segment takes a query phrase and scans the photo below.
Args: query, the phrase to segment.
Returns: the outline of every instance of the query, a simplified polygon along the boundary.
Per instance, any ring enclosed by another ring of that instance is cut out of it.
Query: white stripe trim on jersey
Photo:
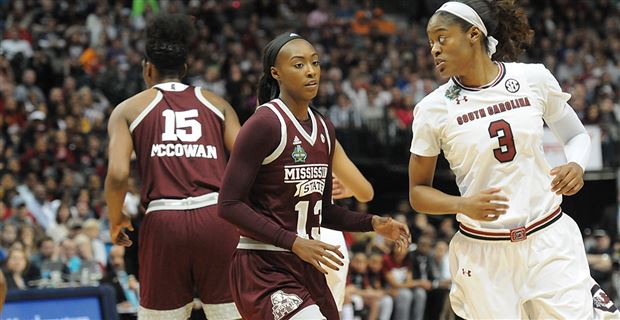
[[[320,120],[325,132],[326,137],[328,146],[328,154],[331,155],[332,146],[331,145],[331,141],[328,129],[325,122],[322,117],[319,117],[319,121]]]
[[[171,82],[160,83],[156,85],[152,86],[158,88],[165,91],[169,91],[178,92],[183,91],[189,86],[182,83],[178,82],[171,81]]]
[[[284,103],[284,102],[278,99],[271,100],[280,107],[293,123],[299,133],[313,146],[314,146],[316,140],[317,132],[317,126],[315,117],[311,109],[309,107],[308,110],[309,116],[311,120],[312,126],[312,133],[309,135],[296,118]]]
[[[148,207],[145,214],[151,212],[155,211],[168,210],[188,210],[195,209],[212,205],[217,204],[219,194],[217,192],[214,192],[195,197],[190,197],[182,199],[159,199],[153,200],[149,202]]]
[[[220,118],[225,121],[225,118],[222,112],[205,98],[202,93],[200,87],[195,87],[195,94],[197,99],[213,112]]]
[[[129,128],[130,132],[134,132],[133,131],[139,124],[161,100],[163,98],[163,94],[159,91],[157,91],[155,98],[151,101],[147,107],[137,116],[131,124]]]
[[[282,116],[275,106],[271,103],[267,103],[258,107],[257,109],[261,107],[267,107],[273,111],[276,115],[280,121],[280,125],[281,137],[280,142],[276,149],[268,156],[262,161],[262,165],[265,165],[271,163],[281,155],[286,146],[287,132],[286,124]]]
[[[253,250],[279,251],[282,252],[290,252],[290,250],[284,249],[271,244],[264,243],[260,241],[249,238],[244,236],[240,236],[239,242],[236,248],[238,249]]]
[[[186,319],[190,316],[193,304],[193,300],[185,305],[179,308],[170,310],[160,310],[150,309],[140,306],[138,310],[138,319],[160,320],[177,319]]]
[[[302,309],[290,318],[290,320],[323,320],[327,319],[322,313],[319,308],[316,304],[312,304]]]
[[[242,318],[238,311],[234,302],[225,303],[217,304],[208,304],[201,301],[203,310],[208,320],[221,320],[240,319]]]

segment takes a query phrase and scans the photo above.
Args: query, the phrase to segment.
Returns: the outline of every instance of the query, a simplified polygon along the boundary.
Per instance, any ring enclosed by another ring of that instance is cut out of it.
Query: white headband
[[[475,10],[466,4],[459,2],[451,1],[443,4],[436,12],[442,11],[450,13],[466,21],[481,30],[485,36],[487,36],[489,40],[489,44],[487,52],[490,58],[496,51],[496,47],[499,41],[492,36],[488,36],[488,33],[485,25],[480,17]]]

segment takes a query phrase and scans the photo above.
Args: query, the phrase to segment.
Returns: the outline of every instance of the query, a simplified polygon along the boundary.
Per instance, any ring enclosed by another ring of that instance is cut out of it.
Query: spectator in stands
[[[105,246],[103,242],[100,238],[100,222],[95,219],[89,219],[84,222],[82,226],[84,235],[88,236],[92,250],[93,258],[97,263],[103,267],[107,265],[107,259],[106,255]]]
[[[417,284],[413,281],[411,260],[407,251],[392,250],[390,254],[384,256],[384,263],[383,263],[386,274],[386,278],[390,289],[390,293],[394,300],[394,311],[393,315],[394,319],[410,319],[413,297],[413,293],[411,289]]]
[[[4,260],[4,259],[8,254],[8,250],[11,246],[18,238],[18,225],[11,223],[6,223],[2,225],[0,240],[0,256],[0,260]]]
[[[349,273],[347,280],[348,283],[345,292],[345,304],[343,307],[343,320],[352,320],[353,316],[351,313],[351,305],[353,305],[353,309],[367,313],[365,318],[369,320],[389,320],[391,313],[391,300],[383,300],[386,295],[382,289],[377,290],[371,286],[369,277],[368,258],[364,252],[359,252],[354,254],[350,264]],[[380,303],[388,301],[388,304],[382,304]]]
[[[30,264],[38,268],[43,274],[43,264],[47,262],[51,262],[57,259],[58,252],[57,251],[57,247],[54,241],[51,237],[45,237],[38,241],[37,252],[32,255],[30,259]]]
[[[370,288],[374,289],[377,294],[381,296],[379,303],[379,315],[378,319],[389,319],[392,314],[393,308],[393,300],[387,289],[389,285],[388,284],[385,272],[383,266],[383,253],[375,251],[371,253],[368,259],[368,280]]]
[[[424,316],[427,298],[427,293],[431,290],[434,277],[432,270],[431,263],[432,259],[431,255],[432,245],[432,238],[427,235],[422,235],[417,242],[417,248],[411,254],[413,284],[414,283],[418,284],[412,288],[413,295],[412,320],[422,320]]]
[[[595,242],[593,247],[587,250],[587,257],[590,267],[592,276],[598,283],[604,291],[611,292],[612,262],[612,258],[614,253],[611,244],[611,239],[605,230],[597,229],[592,232]]]
[[[66,271],[67,276],[75,274],[79,271],[81,264],[81,259],[78,255],[77,251],[77,247],[75,241],[69,238],[65,238],[67,239],[62,240],[60,244],[59,256],[60,260],[66,268],[62,269]]]
[[[14,248],[9,250],[4,271],[4,275],[7,283],[8,290],[23,289],[21,290],[31,287],[30,281],[38,280],[39,277],[36,275],[36,271],[29,275],[29,263],[28,258],[23,250],[18,248]]]
[[[135,312],[139,306],[139,285],[134,275],[128,274],[125,268],[125,263],[124,259],[125,251],[125,247],[116,245],[111,247],[108,259],[109,262],[106,268],[106,271],[100,283],[106,283],[112,285],[116,293],[116,301],[119,309],[124,310],[132,310]]]
[[[432,289],[429,293],[427,301],[427,307],[426,314],[431,316],[436,315],[443,315],[439,319],[444,319],[446,315],[452,313],[448,297],[449,292],[452,282],[449,268],[448,247],[448,243],[444,240],[439,240],[435,243],[435,247],[432,254],[432,259],[430,263],[431,270],[434,277],[432,284]]]

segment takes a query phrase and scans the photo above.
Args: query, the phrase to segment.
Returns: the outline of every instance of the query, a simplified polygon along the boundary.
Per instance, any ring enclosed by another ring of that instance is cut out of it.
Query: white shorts
[[[453,281],[450,298],[453,309],[460,317],[467,319],[588,319],[594,318],[591,277],[582,238],[578,226],[570,216],[563,214],[558,220],[518,242],[507,240],[484,240],[476,239],[459,232],[451,240],[449,252],[451,273]]]
[[[325,268],[328,272],[326,276],[327,282],[335,301],[339,311],[341,312],[344,300],[347,276],[350,259],[349,258],[347,246],[342,232],[322,227],[321,230],[321,241],[333,245],[339,245],[341,253],[344,255],[343,263],[345,264],[336,271],[329,268]]]

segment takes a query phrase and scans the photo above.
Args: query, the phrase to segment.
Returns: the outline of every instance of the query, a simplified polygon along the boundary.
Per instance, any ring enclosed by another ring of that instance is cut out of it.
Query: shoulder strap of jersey
[[[286,124],[283,118],[281,113],[273,102],[269,102],[262,105],[257,108],[265,107],[269,109],[276,115],[279,120],[280,124],[280,143],[272,153],[263,160],[262,165],[268,164],[272,162],[280,156],[284,149],[286,145],[287,135],[287,129]]]
[[[202,93],[202,88],[200,87],[194,87],[194,90],[196,98],[205,106],[218,116],[221,120],[225,120],[225,117],[221,110],[214,106],[210,101],[206,99]]]

